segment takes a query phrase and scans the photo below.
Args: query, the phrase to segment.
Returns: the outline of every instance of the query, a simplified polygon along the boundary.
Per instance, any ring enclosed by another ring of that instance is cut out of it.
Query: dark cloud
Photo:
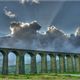
[[[79,40],[80,42],[80,28],[77,29],[75,33],[76,34],[71,34],[70,36],[66,35],[63,31],[58,29],[54,26],[52,26],[48,27],[48,30],[44,33],[46,34],[43,34],[39,33],[39,32],[41,28],[41,26],[36,22],[38,21],[34,21],[30,23],[16,22],[11,22],[10,31],[11,29],[11,34],[8,35],[10,36],[2,37],[0,39],[1,43],[0,45],[3,47],[7,47],[18,48],[33,49],[44,50],[55,51],[59,51],[74,52],[79,51],[80,44]]]

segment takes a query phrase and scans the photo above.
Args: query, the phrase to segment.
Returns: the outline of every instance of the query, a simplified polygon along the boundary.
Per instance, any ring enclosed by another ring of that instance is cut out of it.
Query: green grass
[[[0,75],[0,80],[80,80],[80,77],[76,76],[72,76],[68,75],[66,76],[58,74],[29,74],[25,75]]]

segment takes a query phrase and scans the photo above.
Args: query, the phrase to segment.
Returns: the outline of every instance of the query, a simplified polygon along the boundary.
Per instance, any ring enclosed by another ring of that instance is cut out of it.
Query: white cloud
[[[34,3],[38,4],[39,2],[39,0],[32,0],[32,3]]]
[[[29,0],[20,0],[18,1],[22,4],[26,4],[24,3],[29,2]]]
[[[15,12],[14,14],[10,9],[9,11],[7,7],[5,7],[4,10],[4,14],[10,18],[15,18],[16,16]]]
[[[29,3],[29,2],[37,4],[39,4],[39,0],[19,0],[20,3],[24,5],[25,3]]]
[[[80,27],[78,27],[75,32],[75,36],[80,36]]]

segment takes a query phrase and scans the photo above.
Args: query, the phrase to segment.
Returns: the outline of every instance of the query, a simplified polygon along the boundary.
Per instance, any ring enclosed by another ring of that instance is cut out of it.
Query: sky
[[[1,37],[0,40],[0,45],[7,47],[5,46],[13,47],[28,48],[28,47],[32,49],[38,49],[53,50],[57,49],[59,51],[65,51],[70,52],[68,51],[80,52],[80,27],[78,30],[77,36],[72,35],[71,37],[65,35],[66,32],[67,34],[75,33],[77,27],[79,27],[80,23],[80,1],[75,1],[57,0],[58,1],[49,0],[45,1],[47,0],[42,1],[34,0],[27,1],[23,0],[18,1],[18,0],[7,1],[9,0],[2,1],[0,0],[0,36],[5,36],[3,35],[11,34],[10,29],[11,22],[15,21],[16,22],[14,26],[11,26],[11,30],[14,32],[11,37]],[[46,31],[45,35],[38,34],[37,32],[36,32],[38,28],[37,27],[41,27],[40,31]],[[18,26],[16,26],[17,22],[24,22],[22,23],[26,25],[20,26],[23,24],[19,24]],[[12,63],[13,60],[14,62],[14,56],[13,59],[11,57],[11,62],[8,63]],[[53,26],[47,31],[46,32],[47,29],[49,26]],[[13,56],[11,53],[10,57]],[[36,28],[34,25],[37,25]],[[64,33],[61,31],[64,31],[65,33]],[[37,20],[37,24],[36,22]],[[22,45],[23,43],[23,47]],[[27,23],[29,24],[26,24]],[[66,45],[68,46],[65,46]]]
[[[41,31],[46,31],[48,26],[49,26],[53,25],[62,30],[66,33],[74,33],[74,32],[76,29],[80,24],[80,1],[57,1],[59,0],[55,1],[49,0],[45,1],[47,0],[36,2],[29,1],[31,2],[27,2],[26,0],[26,2],[23,0],[25,2],[18,1],[14,1],[14,0],[12,1],[0,1],[0,35],[2,35],[10,33],[10,29],[9,29],[11,21],[17,21],[26,22],[30,22],[35,20],[42,26]],[[32,0],[35,1],[37,0]]]

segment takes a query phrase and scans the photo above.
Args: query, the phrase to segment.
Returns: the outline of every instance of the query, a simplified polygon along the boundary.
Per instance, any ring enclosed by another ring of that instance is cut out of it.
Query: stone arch
[[[12,51],[11,50],[8,54],[8,73],[12,74],[16,74],[16,52]]]
[[[36,52],[34,51],[27,51],[27,52],[30,56],[31,57],[30,66],[30,73],[37,73],[36,62]]]
[[[24,56],[24,60],[25,64],[24,62],[25,66],[25,73],[29,74],[31,69],[30,66],[31,62],[31,58],[30,54],[26,52]]]

